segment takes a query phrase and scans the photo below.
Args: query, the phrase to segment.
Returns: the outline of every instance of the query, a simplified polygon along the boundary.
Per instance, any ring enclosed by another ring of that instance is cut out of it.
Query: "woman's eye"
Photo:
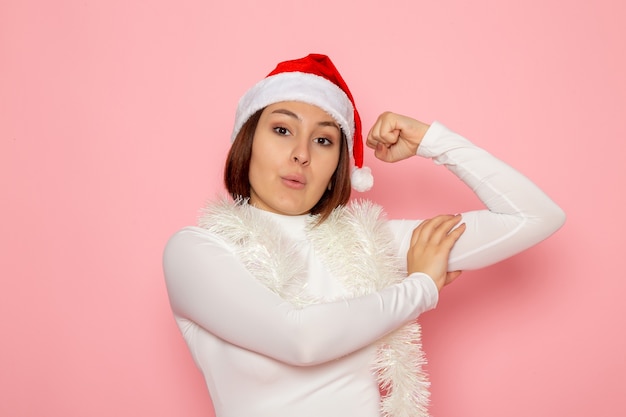
[[[330,139],[322,137],[319,137],[315,139],[315,142],[321,145],[328,146],[328,145],[332,145],[333,142]]]
[[[289,130],[287,128],[278,126],[280,127],[278,127],[273,128],[273,129],[276,133],[280,135],[285,136],[289,134]]]

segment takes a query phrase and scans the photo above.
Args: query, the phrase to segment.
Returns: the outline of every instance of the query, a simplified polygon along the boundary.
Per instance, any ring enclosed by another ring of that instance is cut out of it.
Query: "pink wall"
[[[483,271],[469,273],[445,291],[439,309],[422,317],[433,385],[433,416],[623,416],[626,412],[626,310],[622,236],[626,227],[624,204],[626,169],[626,6],[618,0],[575,2],[548,0],[509,2],[487,0],[306,2],[264,1],[61,1],[7,0],[0,3],[0,189],[3,203],[0,230],[2,285],[0,292],[0,416],[211,416],[208,396],[170,314],[160,267],[161,248],[176,228],[194,222],[199,207],[220,189],[220,173],[236,101],[244,90],[282,59],[302,56],[312,51],[330,54],[349,82],[368,128],[379,112],[390,109],[430,121],[438,119],[517,167],[542,186],[568,212],[568,224],[552,238],[521,255]],[[474,197],[442,169],[417,161],[384,166],[368,154],[365,161],[374,168],[377,185],[367,196],[385,205],[392,216],[418,217],[479,207]]]

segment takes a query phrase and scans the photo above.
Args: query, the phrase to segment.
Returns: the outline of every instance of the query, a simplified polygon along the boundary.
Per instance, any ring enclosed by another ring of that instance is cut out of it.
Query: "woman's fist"
[[[415,155],[421,141],[429,127],[429,125],[409,117],[390,112],[385,112],[379,116],[367,136],[366,145],[375,150],[375,156],[379,159],[386,162],[395,162]]]

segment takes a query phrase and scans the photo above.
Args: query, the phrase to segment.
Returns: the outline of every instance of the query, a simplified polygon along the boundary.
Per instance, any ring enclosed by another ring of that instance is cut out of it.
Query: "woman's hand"
[[[390,112],[385,112],[379,116],[367,136],[366,145],[375,150],[375,156],[379,159],[386,162],[394,162],[414,156],[421,141],[430,126],[424,123],[412,118]]]
[[[430,276],[434,281],[440,291],[446,285],[450,283],[460,275],[462,271],[448,272],[448,261],[450,252],[455,243],[465,230],[465,223],[459,224],[461,216],[441,215],[424,221],[414,230],[407,256],[407,269],[408,273],[422,272]]]

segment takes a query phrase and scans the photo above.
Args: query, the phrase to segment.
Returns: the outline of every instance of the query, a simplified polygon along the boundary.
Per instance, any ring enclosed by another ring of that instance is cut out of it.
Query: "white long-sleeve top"
[[[164,270],[169,297],[175,318],[196,363],[204,375],[217,417],[343,417],[347,416],[380,417],[378,385],[370,367],[375,351],[373,342],[436,306],[439,292],[431,278],[421,273],[413,274],[401,282],[369,295],[303,307],[295,307],[261,284],[221,238],[200,227],[185,227],[170,239],[164,252]],[[561,209],[530,180],[487,152],[435,122],[429,129],[418,149],[418,154],[445,166],[473,190],[487,208],[462,214],[467,228],[452,250],[449,270],[477,269],[497,262],[522,251],[548,237],[563,224],[565,217]],[[267,216],[277,225],[276,233],[283,234],[297,244],[307,265],[307,287],[310,292],[324,297],[341,295],[344,290],[338,280],[328,272],[307,241],[305,228],[308,216],[285,216],[259,210],[261,216]],[[413,230],[422,220],[389,220],[399,257],[405,258]]]

